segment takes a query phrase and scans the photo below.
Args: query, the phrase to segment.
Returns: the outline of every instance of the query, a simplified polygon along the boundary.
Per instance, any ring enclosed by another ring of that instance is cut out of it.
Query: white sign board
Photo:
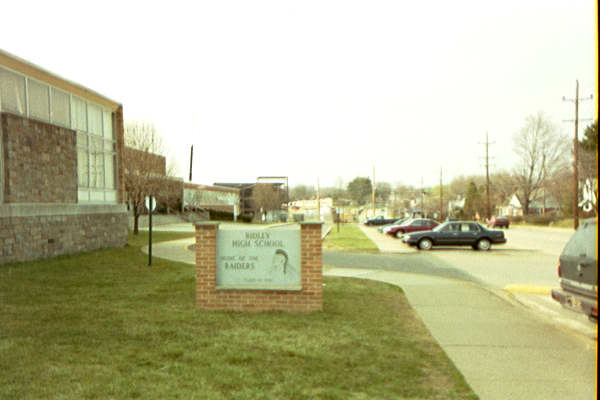
[[[301,290],[301,262],[300,229],[281,228],[279,229],[220,230],[217,234],[217,255],[216,288],[280,290]]]
[[[152,210],[150,210],[150,198],[151,197],[147,196],[145,198],[145,206],[147,210],[152,211],[156,208],[156,198],[152,197]]]

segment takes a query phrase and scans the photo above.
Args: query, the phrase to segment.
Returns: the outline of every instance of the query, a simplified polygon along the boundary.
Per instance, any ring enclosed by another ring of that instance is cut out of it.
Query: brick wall
[[[4,172],[4,203],[77,203],[77,160],[75,136],[75,131],[49,124],[6,113],[0,113],[0,138],[3,142]]]
[[[94,250],[101,248],[125,246],[127,240],[127,214],[123,205],[121,213],[106,212],[116,206],[87,206],[77,214],[66,210],[54,210],[54,213],[37,213],[43,215],[26,215],[36,213],[32,205],[30,214],[21,210],[13,214],[22,214],[22,216],[15,215],[11,216],[0,215],[0,263],[27,261],[61,255]]]
[[[124,246],[127,241],[127,212],[124,204],[89,205],[77,204],[77,160],[75,131],[50,124],[7,113],[0,113],[1,166],[2,180],[0,202],[0,263],[27,261],[104,248]]]
[[[216,310],[251,311],[259,311],[276,310],[294,312],[309,312],[322,310],[322,264],[321,223],[301,223],[301,290],[246,290],[216,289],[216,268],[217,256],[216,252],[218,223],[196,223],[196,306],[203,309]]]
[[[166,157],[161,155],[148,152],[125,146],[123,150],[125,173],[152,175],[164,177],[166,174]]]

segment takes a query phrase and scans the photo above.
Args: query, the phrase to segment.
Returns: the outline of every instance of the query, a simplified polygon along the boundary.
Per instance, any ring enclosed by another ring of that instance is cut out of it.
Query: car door
[[[456,244],[463,245],[472,245],[476,243],[479,230],[475,223],[460,223],[460,231],[458,235],[458,243]]]
[[[423,229],[430,230],[434,229],[438,224],[436,221],[432,220],[425,220],[424,226]]]
[[[436,244],[443,245],[455,245],[460,244],[459,239],[460,224],[456,223],[450,223],[437,232],[436,239],[435,237]]]
[[[413,232],[419,231],[422,225],[422,220],[420,219],[416,219],[409,224],[405,226],[404,227],[404,231],[408,233]]]
[[[596,245],[597,241],[597,230],[595,221],[586,223],[575,232],[566,245],[559,258],[561,271],[561,286],[567,283],[571,286],[569,289],[584,295],[592,294],[595,292],[597,297],[597,287],[598,277]]]

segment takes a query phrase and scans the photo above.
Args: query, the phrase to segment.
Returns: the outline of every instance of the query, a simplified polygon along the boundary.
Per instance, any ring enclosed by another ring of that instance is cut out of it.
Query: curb
[[[504,287],[504,291],[505,290],[511,293],[529,294],[550,295],[551,291],[557,287],[546,286],[528,285],[517,284],[507,285],[509,286]]]

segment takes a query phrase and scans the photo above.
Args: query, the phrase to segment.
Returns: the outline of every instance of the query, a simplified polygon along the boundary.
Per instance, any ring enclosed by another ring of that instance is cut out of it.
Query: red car
[[[487,223],[487,227],[490,228],[504,228],[508,229],[510,224],[510,222],[507,217],[503,216],[495,216],[488,220]]]
[[[427,231],[431,230],[440,224],[435,220],[419,218],[414,219],[410,219],[399,225],[391,227],[386,233],[391,236],[398,238],[400,238],[406,233],[421,231]]]

